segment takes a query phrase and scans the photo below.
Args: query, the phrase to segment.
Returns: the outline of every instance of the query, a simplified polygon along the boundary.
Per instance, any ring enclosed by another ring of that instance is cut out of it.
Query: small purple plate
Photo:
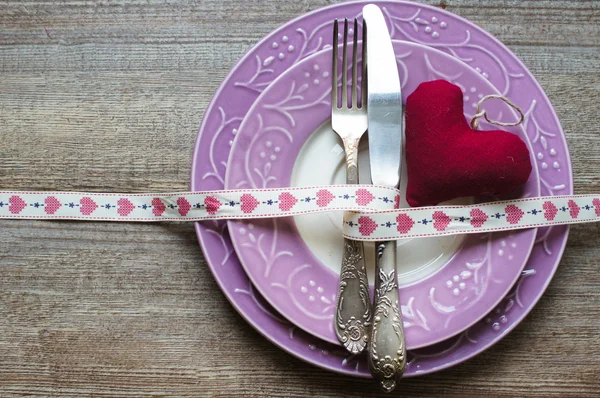
[[[525,129],[532,143],[544,195],[572,194],[571,164],[564,135],[552,106],[536,80],[518,58],[504,45],[479,27],[466,20],[441,9],[413,2],[397,1],[374,1],[383,9],[393,38],[428,45],[461,59],[487,79],[503,94],[512,99],[526,112]],[[223,189],[227,161],[234,136],[242,120],[262,90],[292,65],[331,44],[330,30],[332,19],[359,16],[366,1],[341,3],[317,10],[291,21],[268,35],[243,57],[224,80],[207,109],[197,138],[193,160],[191,188],[195,190]],[[224,222],[206,222],[196,224],[198,238],[215,279],[230,302],[247,321],[266,338],[285,351],[312,364],[335,372],[369,378],[365,357],[349,356],[341,347],[324,342],[300,330],[285,320],[265,303],[249,281],[235,254]],[[568,227],[538,229],[536,243],[521,278],[497,307],[480,322],[455,337],[430,347],[410,352],[405,377],[435,372],[457,364],[480,353],[501,339],[519,324],[535,305],[547,287],[558,266],[568,235]]]
[[[302,185],[309,186],[343,182],[344,155],[336,135],[330,127],[331,67],[332,50],[328,48],[307,58],[290,68],[264,90],[247,114],[239,128],[230,154],[225,183],[226,189],[271,188]],[[398,246],[400,299],[408,349],[422,348],[452,337],[478,321],[494,308],[515,283],[527,261],[535,240],[536,230],[526,230],[432,239],[402,240]],[[333,327],[336,297],[342,256],[341,216],[316,214],[274,219],[229,222],[230,235],[237,254],[252,283],[266,300],[285,318],[312,335],[334,344],[338,342]],[[471,118],[479,98],[499,92],[488,80],[460,60],[433,48],[404,41],[393,41],[404,99],[422,82],[445,78],[463,89],[467,117]],[[518,119],[509,107],[501,101],[485,102],[485,109],[493,119],[506,121]],[[517,197],[540,196],[538,173],[534,172]],[[523,128],[511,129],[532,147]],[[361,165],[368,164],[366,147],[360,157]],[[364,172],[361,181],[365,181],[369,173]]]

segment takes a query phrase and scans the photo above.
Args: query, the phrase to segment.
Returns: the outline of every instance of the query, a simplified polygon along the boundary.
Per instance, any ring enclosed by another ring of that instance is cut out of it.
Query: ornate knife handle
[[[406,366],[406,347],[401,312],[398,302],[398,288],[396,270],[396,241],[387,241],[377,243],[376,250],[375,303],[372,332],[369,342],[369,350],[368,361],[371,372],[380,384],[381,388],[386,392],[391,392],[396,386],[403,374]]]
[[[362,352],[366,346],[369,335],[369,328],[371,324],[371,306],[368,282],[365,265],[363,243],[344,238],[344,249],[339,282],[335,316],[335,330],[338,338],[348,351],[354,354]],[[348,184],[358,184],[357,152],[359,139],[351,140],[344,140],[346,155],[346,180]]]

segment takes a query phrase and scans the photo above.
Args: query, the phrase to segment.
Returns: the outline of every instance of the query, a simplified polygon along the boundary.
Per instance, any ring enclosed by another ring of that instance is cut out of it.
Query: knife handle
[[[371,322],[371,304],[365,264],[363,244],[362,242],[344,238],[343,252],[335,315],[335,329],[338,339],[350,353],[357,354],[363,351],[367,344]],[[358,168],[357,160],[359,139],[348,138],[343,139],[346,155],[346,184],[358,184]]]
[[[398,286],[396,268],[396,241],[386,241],[376,243],[376,262],[375,291],[372,332],[369,341],[369,352],[368,361],[371,372],[385,392],[391,392],[404,373],[406,365],[406,347],[401,312],[399,305]]]

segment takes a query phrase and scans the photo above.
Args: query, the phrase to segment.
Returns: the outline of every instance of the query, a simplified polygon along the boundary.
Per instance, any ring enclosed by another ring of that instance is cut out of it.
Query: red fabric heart
[[[433,205],[459,197],[508,194],[526,182],[532,169],[529,153],[526,145],[517,135],[504,131],[477,131],[470,128],[463,111],[463,94],[460,88],[444,80],[421,83],[417,89],[408,96],[406,104],[406,155],[408,179],[407,200],[411,206],[420,206]]]

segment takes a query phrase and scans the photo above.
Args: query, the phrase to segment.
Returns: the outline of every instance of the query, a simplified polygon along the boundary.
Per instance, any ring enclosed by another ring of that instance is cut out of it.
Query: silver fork
[[[363,56],[361,90],[361,107],[358,106],[357,90],[358,66],[358,21],[354,18],[354,32],[352,70],[351,105],[348,106],[347,46],[348,36],[348,19],[344,20],[343,50],[342,61],[342,87],[341,106],[338,108],[338,44],[338,23],[337,18],[334,23],[333,36],[332,89],[332,127],[342,140],[346,157],[346,184],[358,184],[358,147],[360,139],[367,129],[367,116],[366,59],[366,37],[363,26],[363,35],[362,52]],[[363,246],[362,242],[344,239],[343,257],[340,274],[335,316],[335,328],[338,339],[346,348],[350,352],[354,354],[360,353],[367,345],[372,315],[368,281],[366,271]]]

